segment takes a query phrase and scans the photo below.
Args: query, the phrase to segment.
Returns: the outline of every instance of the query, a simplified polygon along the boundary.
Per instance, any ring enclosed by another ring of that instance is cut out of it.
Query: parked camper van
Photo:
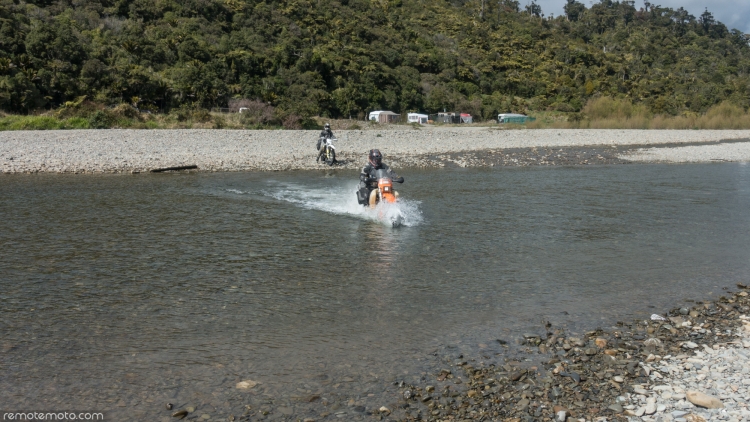
[[[502,114],[498,114],[498,123],[502,124],[505,123],[519,123],[521,124],[533,121],[537,119],[521,114],[504,113]]]
[[[371,111],[368,116],[368,120],[377,122],[380,114],[381,113],[384,111]]]
[[[414,123],[425,124],[427,123],[429,118],[428,115],[424,114],[414,113],[408,113],[407,117],[407,121],[410,123]]]
[[[368,120],[380,123],[394,123],[399,121],[401,115],[388,111],[379,110],[370,112],[368,116]]]

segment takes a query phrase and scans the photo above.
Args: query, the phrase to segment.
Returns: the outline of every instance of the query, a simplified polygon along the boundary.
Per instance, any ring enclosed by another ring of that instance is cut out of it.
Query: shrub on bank
[[[584,106],[581,113],[557,113],[543,112],[536,116],[538,120],[522,125],[506,125],[502,126],[511,129],[517,128],[538,129],[553,128],[566,129],[669,129],[678,130],[693,129],[750,129],[750,113],[739,106],[730,102],[724,102],[710,108],[703,114],[691,112],[686,112],[679,116],[661,115],[652,115],[644,105],[634,105],[629,99],[618,99],[606,97],[600,97],[591,100]]]
[[[620,99],[608,97],[601,97],[590,100],[581,111],[593,121],[620,120],[620,121],[634,119],[639,121],[650,118],[651,116],[647,108],[643,104],[635,105],[628,99]]]
[[[116,120],[114,114],[106,110],[98,110],[89,117],[89,123],[92,129],[105,129],[110,128],[114,125]]]

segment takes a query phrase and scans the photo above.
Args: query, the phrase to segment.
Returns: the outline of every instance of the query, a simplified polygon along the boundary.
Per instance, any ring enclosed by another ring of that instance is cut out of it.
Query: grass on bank
[[[324,122],[330,122],[333,130],[360,130],[410,127],[419,131],[420,125],[403,122],[393,125],[381,125],[372,122],[344,119],[310,118],[306,119],[295,116],[275,116],[270,106],[259,105],[245,113],[215,113],[200,109],[185,107],[165,113],[143,113],[124,103],[112,108],[86,101],[82,98],[75,102],[70,102],[54,112],[27,116],[0,114],[0,130],[100,129],[111,128],[146,129],[320,129]],[[738,129],[750,129],[750,112],[730,102],[724,102],[714,106],[702,114],[686,112],[679,116],[667,116],[650,113],[644,105],[634,104],[628,100],[602,97],[590,100],[579,113],[548,111],[528,113],[537,120],[522,125],[516,124],[499,125],[493,121],[482,122],[466,125],[444,125],[449,126],[477,126],[500,127],[508,129]]]
[[[750,129],[750,113],[742,108],[729,102],[723,102],[708,109],[706,113],[700,114],[692,112],[686,112],[679,116],[667,116],[650,113],[645,106],[632,104],[629,100],[601,97],[590,100],[580,113],[539,113],[538,117],[534,112],[530,115],[537,117],[536,121],[527,124],[525,128],[534,129],[554,128],[567,129]]]
[[[133,129],[277,129],[285,127],[295,129],[311,127],[318,128],[317,124],[311,119],[303,119],[296,116],[272,116],[271,111],[261,108],[252,110],[248,113],[213,113],[201,108],[183,107],[172,110],[168,113],[153,113],[148,111],[142,112],[127,104],[121,104],[114,107],[109,107],[89,101],[84,96],[75,101],[68,102],[57,110],[34,115],[25,116],[0,114],[0,130],[39,130],[62,129],[109,129],[114,128]]]
[[[81,118],[60,119],[50,116],[25,116],[9,115],[0,117],[0,130],[42,130],[65,129],[86,129],[90,128],[88,120]]]
[[[15,130],[44,130],[67,129],[283,129],[281,125],[267,125],[247,124],[235,115],[226,115],[219,113],[212,113],[206,112],[207,117],[176,119],[174,116],[163,114],[144,114],[138,118],[119,117],[111,118],[96,116],[92,118],[79,117],[61,118],[51,115],[33,115],[29,116],[9,115],[0,115],[0,131]]]

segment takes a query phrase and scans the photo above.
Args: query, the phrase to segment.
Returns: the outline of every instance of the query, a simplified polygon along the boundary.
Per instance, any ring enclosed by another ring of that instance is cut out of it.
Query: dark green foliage
[[[181,107],[173,109],[170,114],[173,118],[179,122],[193,121],[202,123],[207,122],[211,120],[211,115],[204,109],[197,107],[190,106],[183,104]]]
[[[92,114],[89,120],[89,124],[91,128],[98,129],[106,129],[114,126],[116,120],[114,115],[110,112],[106,110],[99,110]]]
[[[315,0],[165,0],[161,1],[87,0],[71,2],[0,0],[0,109],[15,113],[61,108],[58,118],[83,118],[92,128],[143,123],[135,109],[166,112],[177,122],[226,123],[199,110],[227,106],[233,99],[248,99],[254,109],[242,119],[247,127],[283,126],[290,128],[314,127],[311,116],[363,118],[368,110],[388,109],[396,112],[458,110],[471,113],[479,119],[492,119],[499,112],[556,111],[576,114],[589,99],[601,96],[625,98],[657,114],[699,113],[727,100],[744,108],[750,107],[750,50],[747,36],[716,21],[708,9],[697,18],[684,11],[652,5],[637,10],[631,0],[601,0],[587,8],[584,1],[564,0],[564,16],[547,16],[533,0],[522,7],[518,0]]]
[[[571,21],[577,21],[585,12],[586,8],[582,3],[575,0],[566,0],[567,2],[564,7],[564,11],[567,18]]]

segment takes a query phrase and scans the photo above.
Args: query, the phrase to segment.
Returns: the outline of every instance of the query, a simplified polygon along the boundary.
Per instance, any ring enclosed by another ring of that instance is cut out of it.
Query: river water
[[[400,189],[405,225],[394,229],[355,204],[356,173],[349,171],[79,176],[9,176],[0,178],[0,411],[80,410],[105,412],[111,420],[170,420],[164,403],[196,408],[189,419],[226,420],[229,414],[268,420],[366,418],[366,412],[397,402],[393,381],[412,382],[457,357],[490,362],[523,352],[514,342],[525,333],[543,333],[545,321],[573,332],[612,325],[618,320],[644,317],[690,301],[711,298],[750,276],[750,166],[739,164],[702,165],[625,165],[601,167],[405,170],[406,183]],[[260,383],[248,391],[234,386],[245,379]]]

